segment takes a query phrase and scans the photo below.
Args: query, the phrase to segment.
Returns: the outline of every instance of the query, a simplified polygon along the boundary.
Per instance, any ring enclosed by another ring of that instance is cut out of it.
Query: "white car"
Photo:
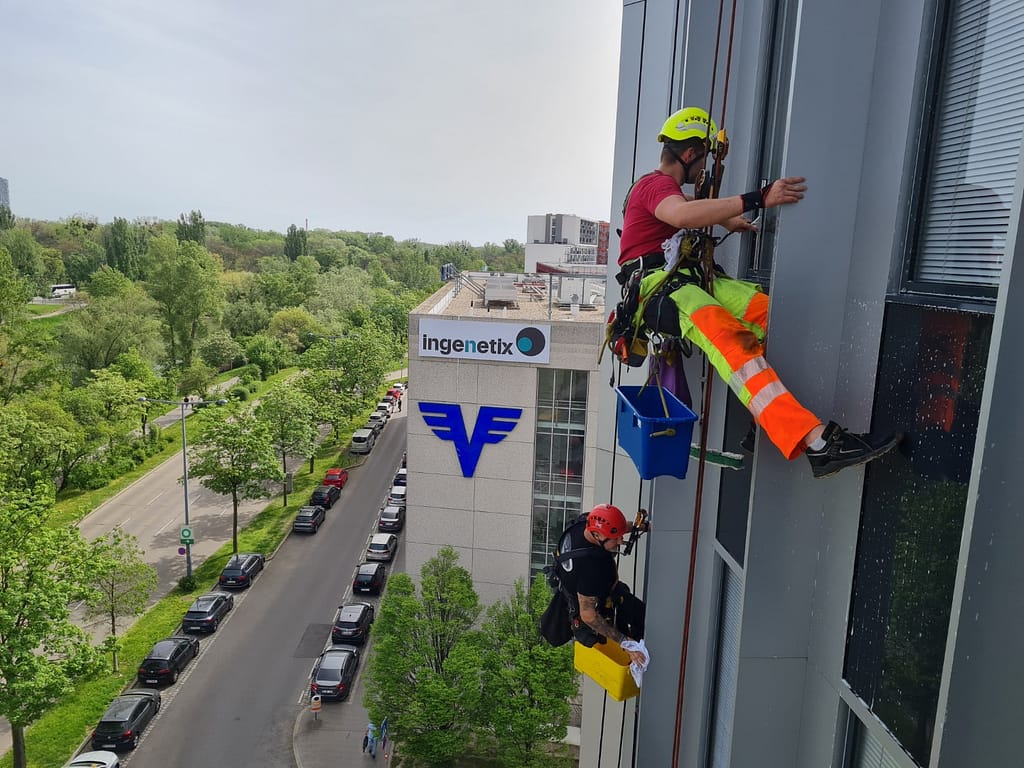
[[[66,764],[66,768],[119,768],[120,764],[119,758],[116,753],[104,750],[99,751],[91,751],[82,753],[74,757],[71,761]]]

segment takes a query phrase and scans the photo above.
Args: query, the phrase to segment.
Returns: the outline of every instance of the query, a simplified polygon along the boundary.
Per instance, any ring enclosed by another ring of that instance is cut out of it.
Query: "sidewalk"
[[[362,741],[367,729],[368,717],[361,703],[362,679],[346,702],[324,702],[317,720],[310,710],[307,702],[297,715],[293,729],[293,752],[297,768],[354,768],[360,766],[380,766],[384,768],[391,765],[391,749],[394,743],[389,739],[385,749],[378,744],[376,759],[362,752]]]

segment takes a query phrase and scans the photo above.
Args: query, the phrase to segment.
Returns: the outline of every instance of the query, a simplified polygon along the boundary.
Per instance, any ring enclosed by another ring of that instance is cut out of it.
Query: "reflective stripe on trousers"
[[[669,295],[679,310],[681,334],[703,350],[718,373],[752,414],[759,425],[787,459],[798,457],[804,450],[803,438],[821,422],[814,414],[802,406],[783,384],[774,370],[763,357],[763,342],[767,321],[768,299],[755,284],[724,277],[715,277],[713,297],[695,284],[684,285]]]

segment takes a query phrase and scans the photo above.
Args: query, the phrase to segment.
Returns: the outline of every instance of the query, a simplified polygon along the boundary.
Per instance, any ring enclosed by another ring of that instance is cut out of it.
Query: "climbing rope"
[[[691,621],[698,539],[701,519],[703,490],[707,453],[707,439],[711,402],[713,374],[705,356],[702,396],[700,446],[695,493],[695,503],[691,534],[690,555],[681,646],[671,766],[679,768],[682,723],[688,647]],[[728,150],[728,141],[725,126],[725,119],[731,69],[737,2],[733,0],[732,4],[728,46],[725,65],[721,118],[708,197],[712,199],[719,197],[724,169],[724,158]],[[714,242],[709,226],[704,246],[704,278],[707,292],[713,296],[714,270]],[[708,112],[709,117],[713,111],[724,8],[724,0],[720,0],[712,75],[711,93]],[[705,146],[710,146],[710,124]],[[703,188],[703,178],[696,188]]]

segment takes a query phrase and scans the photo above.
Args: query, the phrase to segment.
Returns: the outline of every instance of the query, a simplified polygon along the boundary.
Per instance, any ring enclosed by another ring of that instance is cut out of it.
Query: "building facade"
[[[1024,127],[1024,6],[1014,0],[869,0],[865,3],[737,0],[734,21],[729,6],[676,0],[624,1],[613,199],[621,200],[634,180],[658,164],[657,134],[667,115],[685,105],[708,106],[720,122],[724,89],[730,147],[722,194],[735,195],[783,175],[806,175],[811,190],[799,205],[764,212],[759,235],[732,236],[715,253],[727,272],[762,282],[772,295],[768,357],[790,390],[808,407],[857,431],[904,431],[902,446],[887,458],[816,481],[803,458],[787,462],[762,438],[739,473],[708,467],[699,500],[693,461],[687,480],[664,477],[642,483],[614,442],[614,399],[601,390],[595,497],[611,498],[628,512],[640,501],[653,513],[653,531],[634,562],[623,561],[648,605],[647,640],[653,658],[639,698],[618,705],[589,680],[585,686],[581,765],[761,768],[954,768],[1021,765],[1016,729],[1023,707],[1024,615],[1017,603],[1024,521],[1020,514],[1023,408],[1014,392],[1023,367],[1011,341],[1024,324],[1021,216],[1021,140]],[[720,380],[714,380],[707,444],[736,450],[751,421]],[[693,396],[701,398],[699,355],[687,363]],[[692,617],[684,627],[686,596],[692,586]],[[608,303],[618,300],[618,285],[609,279]],[[598,378],[620,375],[606,362]],[[631,370],[621,380],[633,384],[642,374]],[[622,226],[616,205],[611,227]]]
[[[486,604],[507,597],[517,579],[527,580],[544,566],[565,523],[591,507],[596,476],[596,405],[601,384],[596,374],[597,351],[603,332],[604,276],[567,281],[556,276],[460,275],[409,314],[408,463],[410,495],[405,541],[407,570],[412,575],[444,545],[453,545]]]
[[[527,237],[525,246],[526,262],[525,271],[549,273],[591,271],[593,266],[607,263],[609,223],[566,214],[529,215],[527,225]]]
[[[8,179],[0,177],[0,204],[10,208],[10,201]]]

